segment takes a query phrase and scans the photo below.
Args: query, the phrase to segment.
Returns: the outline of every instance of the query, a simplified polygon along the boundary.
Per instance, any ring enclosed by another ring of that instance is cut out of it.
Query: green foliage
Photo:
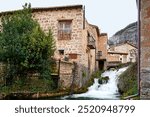
[[[82,77],[85,78],[86,78],[86,72],[84,71],[82,71]]]
[[[94,73],[90,76],[93,78],[101,78],[101,74],[105,71],[95,71],[97,72],[92,72]]]
[[[123,73],[119,76],[118,84],[119,92],[123,95],[121,96],[125,97],[136,94],[138,92],[137,79],[137,63],[133,63],[135,64],[130,65],[130,67]]]
[[[55,48],[55,43],[52,34],[51,29],[46,35],[42,30],[39,25],[36,21],[32,19],[31,7],[30,3],[29,5],[25,4],[24,9],[13,13],[14,14],[8,15],[4,15],[2,18],[2,25],[3,29],[1,33],[0,34],[0,61],[4,62],[7,66],[7,71],[5,76],[6,80],[6,85],[11,85],[14,78],[18,77],[19,78],[23,79],[27,78],[29,72],[32,73],[36,73],[36,72],[40,73],[40,78],[49,79],[50,79],[51,73],[50,68],[51,62],[51,58],[54,54]]]
[[[31,78],[33,79],[26,79],[26,85],[23,85],[25,84],[21,81],[23,80],[17,80],[10,86],[0,86],[0,92],[2,92],[7,95],[8,94],[13,93],[11,92],[16,92],[21,93],[28,92],[32,93],[39,92],[49,92],[53,90],[53,87],[48,87],[52,85],[52,81],[51,80],[43,79]]]
[[[120,63],[117,68],[119,69],[120,68],[126,67],[132,64],[133,63],[128,62],[130,63],[123,63],[125,64]]]

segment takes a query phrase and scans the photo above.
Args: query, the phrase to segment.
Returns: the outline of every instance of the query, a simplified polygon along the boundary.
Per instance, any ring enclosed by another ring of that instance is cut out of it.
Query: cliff
[[[129,25],[115,33],[112,37],[109,38],[108,43],[110,45],[114,45],[118,44],[123,43],[126,41],[127,41],[135,45],[137,45],[137,40],[138,40],[137,36],[138,38],[137,27],[137,22],[136,22],[129,24]]]

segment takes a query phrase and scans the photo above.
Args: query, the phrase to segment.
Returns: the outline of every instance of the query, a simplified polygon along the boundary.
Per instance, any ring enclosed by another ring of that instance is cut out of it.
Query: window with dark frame
[[[102,51],[98,51],[98,55],[101,56],[102,56]]]
[[[59,55],[64,55],[64,50],[59,50]]]
[[[67,40],[71,39],[71,27],[72,21],[70,20],[61,20],[63,21],[59,21],[58,30],[58,39],[61,40]]]

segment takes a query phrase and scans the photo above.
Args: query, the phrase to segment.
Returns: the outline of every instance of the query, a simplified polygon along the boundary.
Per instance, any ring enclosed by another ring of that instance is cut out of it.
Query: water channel
[[[96,78],[95,77],[93,85],[89,87],[87,92],[86,93],[78,94],[74,94],[70,96],[59,97],[55,99],[68,100],[116,100],[120,99],[120,95],[118,91],[117,84],[117,80],[119,75],[124,72],[127,68],[127,67],[124,68],[122,68],[118,70],[113,70],[105,71],[102,75],[103,77],[108,76],[109,78],[109,80],[107,84],[101,84],[101,86],[98,82],[98,79]]]

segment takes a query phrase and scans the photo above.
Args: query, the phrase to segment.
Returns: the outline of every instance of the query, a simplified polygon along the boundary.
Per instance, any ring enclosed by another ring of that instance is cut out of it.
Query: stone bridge
[[[121,63],[120,61],[116,61],[112,62],[108,62],[107,65],[107,69],[112,68],[118,67]]]

